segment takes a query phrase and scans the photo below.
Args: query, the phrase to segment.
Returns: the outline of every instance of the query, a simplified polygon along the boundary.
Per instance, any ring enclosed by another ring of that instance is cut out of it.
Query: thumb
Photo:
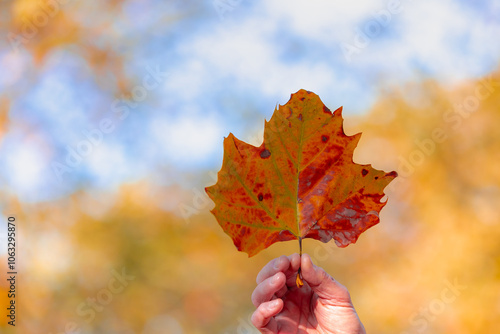
[[[313,291],[317,294],[319,298],[336,303],[346,304],[345,303],[351,304],[350,296],[347,288],[338,282],[321,268],[313,264],[309,255],[304,253],[301,258],[301,267],[302,277],[308,284]]]

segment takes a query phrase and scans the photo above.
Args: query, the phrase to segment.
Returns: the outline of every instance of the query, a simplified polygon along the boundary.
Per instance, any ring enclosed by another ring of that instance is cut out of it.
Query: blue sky
[[[5,39],[0,43],[0,97],[11,99],[8,117],[9,123],[0,145],[0,183],[3,190],[26,201],[44,201],[68,195],[80,188],[112,190],[123,183],[147,178],[162,186],[175,183],[188,187],[197,180],[193,175],[219,169],[222,159],[222,140],[229,132],[256,145],[265,119],[269,119],[276,105],[286,103],[291,93],[303,88],[317,93],[331,110],[343,105],[345,116],[367,112],[383,89],[430,78],[451,87],[486,74],[498,68],[500,52],[500,1],[469,2],[465,1],[254,1],[208,1],[202,4],[177,1],[126,1],[117,15],[95,14],[98,2],[81,4],[69,3],[65,10],[90,29],[102,22],[112,23],[91,44],[110,47],[123,57],[125,73],[131,83],[129,91],[134,97],[123,100],[116,87],[117,78],[110,72],[93,70],[74,46],[53,50],[41,65],[36,66],[28,50],[13,51]],[[80,159],[73,159],[73,166],[67,165],[66,158],[81,149]],[[64,164],[67,168],[54,172],[54,163]]]

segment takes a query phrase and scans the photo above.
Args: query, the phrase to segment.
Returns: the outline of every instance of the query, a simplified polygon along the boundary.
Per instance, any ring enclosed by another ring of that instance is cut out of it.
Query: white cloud
[[[123,180],[128,178],[139,172],[138,167],[134,160],[127,156],[122,145],[105,141],[94,147],[88,157],[84,157],[84,162],[96,185],[104,187],[117,187]]]
[[[453,82],[477,75],[480,69],[476,66],[469,66],[474,64],[485,50],[484,48],[470,49],[467,41],[471,39],[480,40],[485,44],[487,35],[471,34],[471,26],[481,25],[481,19],[473,12],[466,13],[464,8],[450,1],[444,2],[414,2],[408,5],[406,10],[402,13],[401,40],[391,45],[391,49],[400,49],[399,59],[395,57],[390,58],[405,67],[410,67],[415,60],[427,68],[430,73],[435,75],[437,79],[446,82]],[[383,50],[376,50],[380,53]]]
[[[277,0],[275,1],[262,1],[261,4],[267,16],[282,23],[288,24],[292,29],[291,33],[310,39],[319,40],[328,43],[333,39],[337,40],[348,37],[352,32],[352,24],[362,20],[370,14],[385,7],[384,5],[385,1],[379,0],[365,0],[349,1],[337,0],[333,1],[315,0],[306,1],[296,0],[289,1],[285,0]]]
[[[322,86],[340,90],[348,80],[353,91],[366,92],[366,86],[380,84],[380,78],[388,78],[387,82],[403,83],[422,73],[447,83],[451,83],[483,74],[491,64],[482,60],[493,58],[500,53],[500,45],[491,41],[500,34],[500,25],[485,25],[478,14],[450,0],[440,2],[422,1],[401,1],[401,12],[391,14],[389,24],[355,55],[349,64],[343,56],[340,47],[341,43],[353,43],[355,32],[366,28],[366,23],[374,20],[374,13],[387,10],[389,1],[294,1],[260,1],[237,20],[228,20],[223,23],[196,35],[187,43],[180,46],[179,51],[186,60],[181,66],[184,77],[180,82],[184,88],[191,86],[186,80],[193,79],[193,86],[201,95],[205,91],[200,82],[210,83],[225,77],[234,77],[234,85],[228,89],[232,91],[247,87],[258,87],[263,94],[281,96],[296,91],[298,87],[311,87],[320,91]],[[324,48],[320,57],[310,58],[314,52],[305,52],[288,64],[280,58],[284,40],[291,39],[300,39],[306,45],[314,40],[312,47]],[[192,67],[193,58],[204,71]],[[338,74],[348,70],[350,78]],[[360,96],[352,91],[346,95]]]
[[[209,34],[202,34],[197,36],[187,44],[179,46],[179,52],[185,60],[176,70],[177,75],[167,85],[167,89],[190,105],[193,101],[197,103],[203,100],[203,96],[196,96],[195,92],[204,95],[212,89],[211,84],[215,81],[229,82],[227,87],[220,88],[229,91],[243,91],[257,87],[260,91],[252,92],[258,95],[262,94],[270,96],[286,96],[302,88],[319,91],[332,87],[337,79],[332,67],[328,63],[322,62],[315,63],[303,59],[286,64],[280,57],[280,49],[275,45],[276,41],[273,35],[279,27],[270,19],[253,17],[236,25],[220,27]]]
[[[196,102],[196,99],[206,91],[208,80],[211,74],[209,69],[203,65],[201,61],[195,58],[187,58],[181,66],[170,71],[168,80],[165,82],[163,87],[169,96],[186,101],[191,101]]]
[[[181,115],[175,118],[153,120],[150,126],[150,131],[153,138],[150,145],[155,145],[154,150],[159,155],[163,156],[170,162],[179,167],[200,165],[210,159],[222,146],[222,142],[224,134],[222,125],[214,116],[202,114],[190,115]]]
[[[50,151],[45,141],[41,136],[32,135],[23,139],[16,136],[10,136],[6,138],[3,144],[3,148],[1,152],[3,174],[7,176],[6,181],[11,191],[18,194],[23,200],[37,200],[46,192],[40,190],[45,189],[52,179],[50,169],[48,168],[49,162]]]
[[[0,71],[3,75],[0,78],[0,86],[3,90],[19,82],[26,74],[26,69],[23,63],[29,62],[28,58],[26,53],[4,52],[6,53],[0,54]]]

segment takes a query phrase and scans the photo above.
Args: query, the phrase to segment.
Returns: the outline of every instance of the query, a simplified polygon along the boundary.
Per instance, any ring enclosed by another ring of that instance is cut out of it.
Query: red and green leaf
[[[316,94],[301,89],[284,105],[276,109],[270,121],[265,123],[264,142],[259,148],[239,140],[230,133],[224,141],[224,159],[216,184],[206,188],[206,192],[215,203],[215,207],[212,211],[222,228],[233,240],[236,247],[252,256],[276,242],[298,239],[311,238],[326,242],[333,239],[339,247],[343,247],[355,242],[361,233],[379,222],[379,213],[386,203],[381,201],[384,188],[397,176],[396,172],[385,173],[368,165],[359,165],[353,162],[352,157],[361,135],[346,136],[343,130],[342,108],[338,109],[333,113],[325,106]]]

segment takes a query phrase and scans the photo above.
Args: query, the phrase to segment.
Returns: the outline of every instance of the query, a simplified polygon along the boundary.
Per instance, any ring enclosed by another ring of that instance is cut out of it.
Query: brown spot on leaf
[[[380,178],[377,176],[373,179],[378,180]]]
[[[303,101],[305,100],[305,97],[301,97],[300,100]]]
[[[324,135],[322,137],[322,142],[326,142],[325,143],[328,141],[329,137],[330,136]]]
[[[323,106],[323,112],[329,114],[331,114],[331,112],[329,108],[324,105]]]
[[[299,120],[302,121],[302,114],[299,114],[298,117]]]
[[[397,177],[398,176],[397,172],[393,171],[391,172],[386,174],[386,176]]]
[[[271,152],[269,150],[265,149],[263,149],[260,153],[260,157],[264,159],[266,159],[270,157],[271,156]]]
[[[240,237],[242,237],[247,234],[247,230],[250,230],[246,227],[242,226],[239,232]]]
[[[258,198],[259,201],[262,201],[264,198],[262,193],[259,193]]]
[[[362,175],[365,176],[368,174],[368,170],[366,169],[362,169]]]
[[[336,163],[336,158],[333,154],[328,157],[325,157],[322,162],[315,165],[314,166],[310,165],[303,170],[300,175],[299,187],[298,191],[299,195],[305,194],[310,188],[315,186],[325,175],[332,164]]]

